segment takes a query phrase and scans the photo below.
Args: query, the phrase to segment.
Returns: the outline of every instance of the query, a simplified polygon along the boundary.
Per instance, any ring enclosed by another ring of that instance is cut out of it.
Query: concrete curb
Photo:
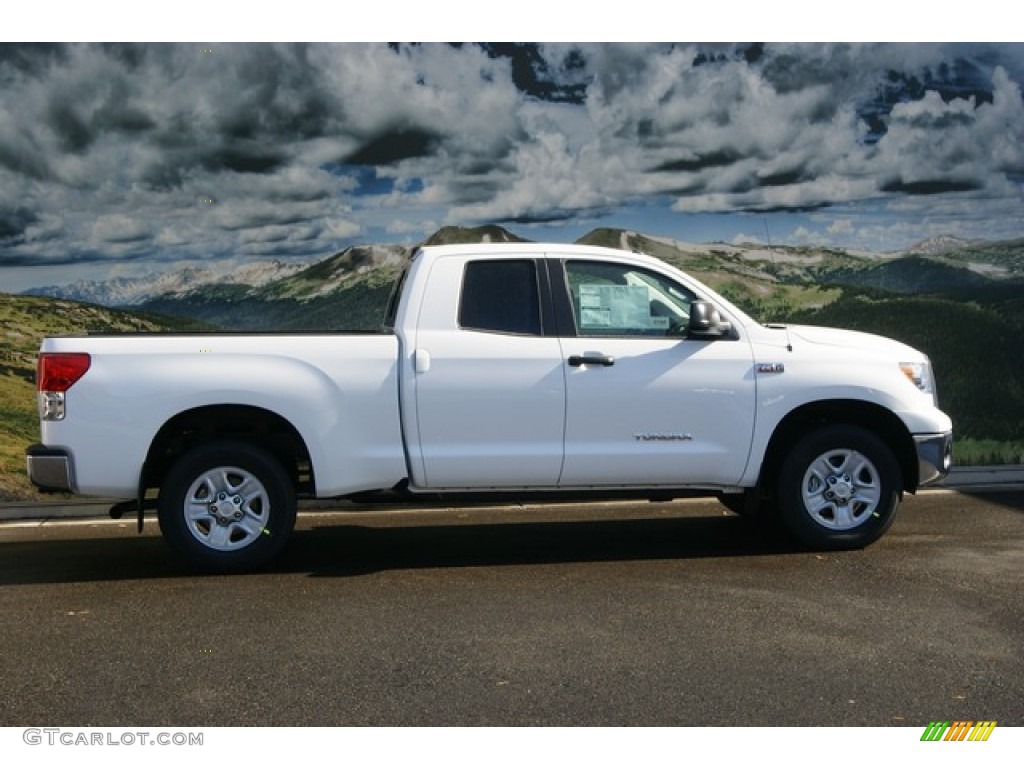
[[[108,510],[117,500],[83,499],[58,502],[0,502],[0,521],[31,520],[40,521],[81,518],[108,518]],[[984,466],[954,467],[949,476],[940,484],[929,489],[969,492],[996,492],[1024,490],[1024,466],[1015,465],[1011,466]],[[322,511],[336,511],[350,505],[345,501],[316,500],[300,503],[300,513],[307,514]],[[123,519],[129,522],[134,521],[134,515],[126,515]],[[154,513],[146,513],[149,518]]]
[[[954,467],[949,475],[942,483],[940,487],[956,490],[970,491],[989,490],[1019,490],[1024,489],[1024,466],[1016,465],[1004,466],[976,466]]]

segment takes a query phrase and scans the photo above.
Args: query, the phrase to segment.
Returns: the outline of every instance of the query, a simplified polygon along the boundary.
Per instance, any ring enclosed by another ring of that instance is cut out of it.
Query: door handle
[[[582,355],[573,355],[568,358],[568,362],[569,366],[576,367],[587,365],[598,365],[606,367],[614,365],[615,359],[613,356],[596,353],[589,353]]]
[[[429,351],[422,349],[415,349],[413,356],[414,371],[418,374],[423,374],[429,372],[431,365],[431,357]]]

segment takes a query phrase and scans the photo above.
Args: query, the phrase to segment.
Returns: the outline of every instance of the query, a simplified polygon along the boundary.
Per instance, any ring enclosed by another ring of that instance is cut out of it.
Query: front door
[[[566,260],[563,265],[564,287],[571,305],[575,335],[562,335],[562,355],[567,377],[565,456],[559,483],[560,487],[727,485],[737,483],[746,466],[754,425],[755,386],[750,345],[741,337],[708,341],[685,339],[689,305],[697,294],[670,276],[615,261]]]

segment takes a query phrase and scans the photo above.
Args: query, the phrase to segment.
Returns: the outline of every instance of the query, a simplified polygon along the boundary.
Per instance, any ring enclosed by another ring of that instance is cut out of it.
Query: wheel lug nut
[[[238,520],[242,519],[243,514],[239,511],[234,513],[234,520]]]
[[[210,507],[210,511],[212,514],[216,514],[218,510],[217,506],[215,505],[211,505]]]
[[[236,495],[233,499],[233,503],[237,505],[239,505],[243,502],[241,497]]]

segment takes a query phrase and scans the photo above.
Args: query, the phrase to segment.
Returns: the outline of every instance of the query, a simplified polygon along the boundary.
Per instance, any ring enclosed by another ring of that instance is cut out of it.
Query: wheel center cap
[[[853,497],[853,490],[852,483],[849,477],[843,476],[833,476],[828,478],[827,482],[831,499],[837,502],[845,504]]]
[[[209,508],[210,514],[214,516],[220,525],[227,525],[233,521],[240,520],[244,515],[244,499],[237,495],[230,495],[224,492],[219,492],[210,503]]]

